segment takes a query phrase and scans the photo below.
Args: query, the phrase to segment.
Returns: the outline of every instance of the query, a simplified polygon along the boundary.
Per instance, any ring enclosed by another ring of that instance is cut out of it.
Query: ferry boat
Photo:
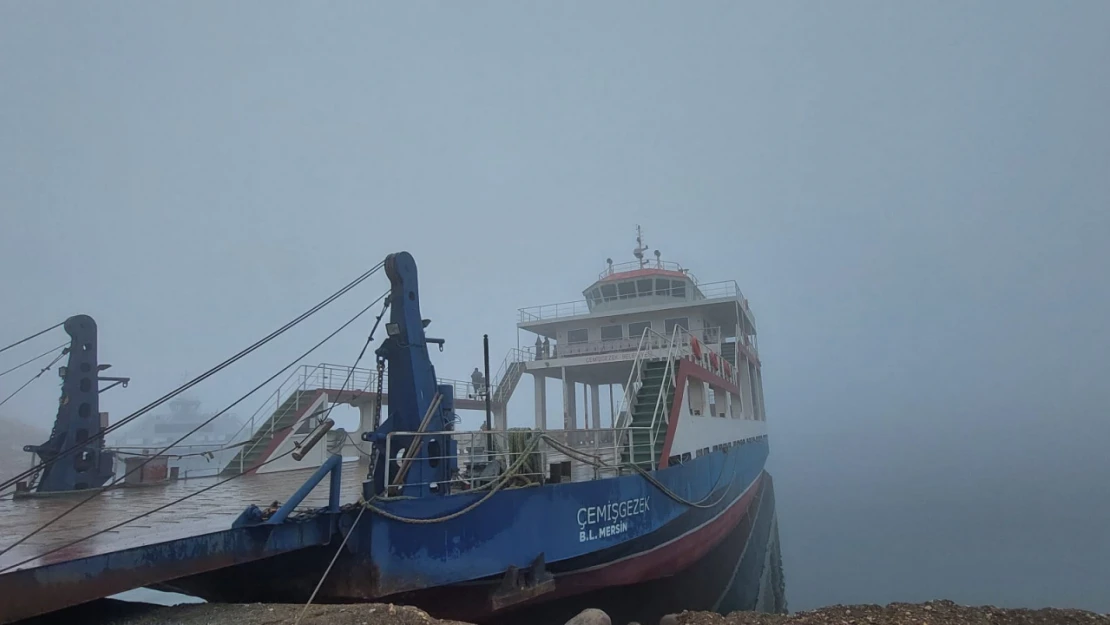
[[[562,610],[621,596],[649,605],[635,594],[662,583],[690,585],[673,608],[785,610],[772,481],[765,469],[769,449],[755,317],[735,281],[703,283],[679,264],[648,257],[639,232],[632,262],[607,265],[576,302],[520,309],[517,326],[527,346],[512,349],[495,377],[464,382],[437,378],[428,346],[444,343],[424,334],[430,323],[421,313],[415,260],[406,252],[390,255],[384,265],[390,281],[389,314],[374,370],[323,365],[304,368],[275,394],[273,415],[256,425],[223,470],[243,502],[254,502],[218,532],[191,530],[134,540],[145,572],[117,585],[99,584],[99,591],[139,585],[189,594],[211,601],[320,602],[388,601],[416,605],[439,617],[485,623]],[[361,415],[356,431],[328,431],[327,405],[356,405]],[[534,416],[518,418],[511,401],[525,375],[533,377]],[[23,561],[14,570],[38,575],[22,582],[29,593],[50,576],[34,567],[66,564],[57,557]],[[457,431],[457,410],[485,411],[488,424],[477,431]],[[291,483],[281,477],[304,481],[295,493],[274,494]],[[716,565],[712,584],[692,572]],[[554,404],[562,422],[552,425],[548,407]],[[205,520],[229,518],[212,507]],[[10,576],[0,567],[0,592]],[[328,444],[315,445],[327,432]]]

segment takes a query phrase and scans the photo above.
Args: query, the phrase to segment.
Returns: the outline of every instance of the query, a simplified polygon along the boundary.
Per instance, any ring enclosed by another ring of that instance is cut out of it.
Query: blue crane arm
[[[386,257],[385,270],[391,284],[389,321],[386,325],[386,337],[375,353],[386,360],[388,368],[388,416],[374,433],[363,434],[364,439],[371,440],[378,449],[376,466],[372,470],[374,479],[364,487],[367,497],[384,492],[387,479],[391,484],[398,474],[397,449],[408,449],[416,437],[420,444],[401,480],[400,493],[409,496],[423,496],[449,493],[449,483],[457,469],[456,443],[448,433],[453,428],[454,418],[453,386],[438,384],[435,369],[431,362],[425,328],[428,323],[421,315],[416,262],[409,252],[397,252]],[[388,434],[396,432],[418,432],[438,393],[440,399],[424,431],[429,434],[420,437],[404,434],[394,434],[390,439],[390,453],[394,458],[386,458],[385,439]]]

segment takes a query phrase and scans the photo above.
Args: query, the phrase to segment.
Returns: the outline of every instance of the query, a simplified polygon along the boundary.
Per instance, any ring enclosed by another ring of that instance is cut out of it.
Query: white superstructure
[[[532,375],[535,389],[535,429],[556,429],[548,414],[550,379],[560,381],[563,430],[611,429],[628,395],[626,386],[632,377],[633,365],[645,336],[676,337],[688,347],[692,338],[706,355],[713,352],[729,363],[729,379],[735,381],[738,392],[734,401],[728,397],[733,394],[707,385],[693,385],[681,400],[692,415],[727,413],[736,418],[763,422],[762,388],[755,319],[746,299],[734,281],[703,283],[678,263],[663,261],[657,249],[653,259],[646,258],[642,235],[637,227],[637,246],[633,252],[636,260],[618,265],[607,259],[607,267],[583,293],[584,300],[519,309],[518,329],[526,335],[520,343],[530,346],[518,352],[520,372]],[[496,429],[506,428],[505,409],[498,411]],[[602,405],[602,387],[606,389],[608,407]],[[494,383],[514,389],[517,384],[505,385],[496,377]],[[586,401],[578,401],[579,392]]]

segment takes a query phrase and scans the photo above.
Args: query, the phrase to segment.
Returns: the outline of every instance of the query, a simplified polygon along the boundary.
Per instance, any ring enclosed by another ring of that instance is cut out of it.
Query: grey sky
[[[102,358],[135,382],[105,396],[105,408],[118,418],[262,336],[395,250],[408,249],[420,264],[424,310],[448,348],[435,358],[441,375],[462,378],[481,360],[481,334],[490,333],[495,368],[515,339],[517,307],[576,299],[609,257],[629,257],[635,222],[645,226],[649,244],[708,280],[737,279],[758,315],[789,598],[794,609],[834,602],[912,600],[943,596],[965,602],[1072,605],[1109,611],[1110,557],[1107,439],[1110,233],[1110,6],[1102,2],[1010,2],[669,3],[113,3],[7,2],[0,7],[0,262],[5,344],[75,313],[91,313],[101,324]],[[281,343],[197,390],[210,409],[236,396],[386,288],[380,278]],[[1,410],[48,428],[58,394],[53,373]],[[311,360],[351,363],[369,323],[340,337]],[[525,389],[509,419],[532,422]]]

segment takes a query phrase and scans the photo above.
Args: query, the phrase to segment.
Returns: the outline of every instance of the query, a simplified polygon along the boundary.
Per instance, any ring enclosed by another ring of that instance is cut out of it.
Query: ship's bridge
[[[555,345],[541,355],[558,358],[635,350],[646,328],[669,337],[677,325],[699,337],[707,345],[720,347],[722,352],[735,350],[723,345],[738,341],[754,353],[756,349],[755,319],[746,299],[735,281],[700,283],[689,270],[674,262],[657,259],[653,262],[641,260],[614,265],[611,260],[593,283],[583,291],[584,300],[523,308],[519,310],[518,328],[534,334],[541,348],[544,340]]]
[[[698,287],[696,279],[677,263],[658,260],[654,264],[641,261],[632,261],[614,266],[610,260],[607,269],[600,274],[596,282],[583,292],[590,313],[612,312],[654,304],[665,305],[705,298]]]
[[[663,339],[687,346],[695,340],[727,361],[739,372],[751,368],[755,376],[759,366],[754,315],[735,280],[703,283],[679,263],[662,260],[659,250],[654,251],[655,259],[645,259],[646,248],[638,231],[635,261],[615,264],[607,258],[605,268],[582,293],[585,299],[519,309],[518,329],[526,332],[519,335],[519,372],[533,375],[536,381],[536,428],[546,429],[546,379],[561,379],[565,429],[601,427],[598,387],[609,387],[610,416],[621,400],[613,395],[625,395],[621,386],[627,382],[642,341]],[[588,398],[579,412],[576,387],[583,384]],[[579,420],[582,411],[590,416]]]

